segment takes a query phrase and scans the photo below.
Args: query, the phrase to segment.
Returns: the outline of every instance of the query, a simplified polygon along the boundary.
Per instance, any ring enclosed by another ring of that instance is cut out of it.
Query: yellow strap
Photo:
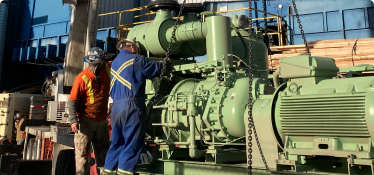
[[[117,74],[117,72],[112,69],[112,71],[111,72],[114,77],[115,78],[125,86],[129,88],[131,91],[131,83],[130,83],[122,77],[121,76]]]
[[[118,169],[118,171],[122,173],[126,173],[132,175],[134,174],[130,172],[124,170]]]
[[[106,63],[106,70],[108,74],[110,80],[111,76],[111,71],[108,65]]]
[[[89,91],[90,103],[90,104],[94,104],[94,96],[92,87],[91,83],[89,79],[85,74],[83,77],[82,75],[82,78],[85,82],[87,86]]]
[[[113,71],[115,70],[111,69],[111,73],[113,74],[113,79],[111,80],[110,87],[110,91],[111,91],[115,81],[118,79],[116,78],[121,76],[119,75],[124,69],[133,64],[135,58],[134,58],[130,60],[129,60],[122,64],[120,68],[119,67],[118,71]],[[120,82],[131,90],[131,83],[130,83],[121,77],[123,81],[119,80]]]

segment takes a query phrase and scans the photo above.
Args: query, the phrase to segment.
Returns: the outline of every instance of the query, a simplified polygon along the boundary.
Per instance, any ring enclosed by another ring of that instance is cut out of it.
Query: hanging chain
[[[180,17],[184,9],[185,3],[186,5],[186,0],[184,0],[178,14],[177,19],[175,22],[173,29],[172,34],[166,54],[164,60],[168,59],[170,55],[170,52],[173,41],[175,38],[175,33],[180,22]],[[156,97],[157,99],[159,89],[162,81],[162,78],[165,72],[166,66],[165,64],[164,64],[160,75],[157,80],[157,85],[155,88],[155,96],[154,96],[152,101],[151,102],[151,107],[147,115],[146,122],[147,125],[148,123],[150,116],[153,110],[153,106],[156,102]]]
[[[252,113],[253,107],[253,100],[252,89],[253,79],[252,58],[252,38],[253,40],[252,31],[252,15],[251,10],[252,4],[252,0],[249,0],[249,25],[250,23],[249,30],[249,72],[248,70],[249,78],[249,90],[248,111],[248,139],[248,148],[247,152],[248,168],[248,175],[252,175],[252,130],[255,137],[258,148],[264,164],[267,171],[269,169],[265,157],[263,153],[257,133],[254,122]],[[265,22],[265,33],[267,33],[266,30],[267,23]],[[265,21],[266,21],[266,14],[264,14],[264,17]],[[266,5],[265,1],[262,2]]]
[[[263,13],[264,23],[264,35],[265,33],[264,37],[267,37],[268,36],[267,25],[267,13]],[[263,7],[263,11],[266,12],[266,0],[262,0]],[[265,43],[269,48],[269,42],[270,44],[269,36],[268,39],[267,43]]]
[[[303,38],[306,49],[309,56],[311,56],[311,55],[307,42],[304,32],[304,29],[303,31],[301,21],[299,17],[298,10],[297,11],[295,0],[292,0],[293,5],[295,14],[296,14],[297,21],[299,25],[300,30],[302,35],[302,39]]]
[[[252,9],[251,11],[252,5],[252,0],[249,0],[249,63],[249,68],[248,72],[249,76],[249,92],[248,109],[249,107],[248,113],[249,117],[248,118],[248,149],[247,151],[248,175],[252,175],[252,130],[253,126],[252,121],[253,123],[252,116],[252,84],[253,80],[252,73]]]
[[[267,37],[266,43],[265,43],[267,47],[268,51],[268,55],[273,55],[271,54],[270,43],[270,39],[268,35],[267,24],[267,13],[263,13],[264,23],[264,38]],[[263,11],[265,12],[267,11],[266,8],[266,0],[262,0],[263,7]]]

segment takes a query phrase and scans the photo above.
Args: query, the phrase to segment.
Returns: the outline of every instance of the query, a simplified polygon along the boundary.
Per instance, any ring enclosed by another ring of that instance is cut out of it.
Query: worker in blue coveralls
[[[113,100],[112,112],[111,113],[111,123],[112,129],[111,144],[106,157],[104,174],[111,174],[130,175],[134,174],[144,142],[145,134],[145,117],[146,113],[145,98],[145,84],[147,78],[154,78],[160,76],[163,66],[169,67],[169,60],[165,60],[161,62],[154,62],[140,55],[138,55],[140,50],[137,42],[132,39],[125,39],[117,43],[117,48],[120,52],[113,62],[111,69],[111,86],[110,95]]]

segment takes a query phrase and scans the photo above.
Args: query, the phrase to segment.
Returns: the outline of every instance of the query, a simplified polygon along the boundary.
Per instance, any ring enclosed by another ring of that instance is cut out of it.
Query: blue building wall
[[[23,12],[22,19],[22,30],[18,39],[13,41],[12,58],[13,61],[23,61],[32,62],[51,59],[54,61],[61,62],[66,55],[66,45],[68,41],[68,36],[71,17],[71,7],[68,5],[63,5],[61,0],[21,0]],[[97,45],[102,48],[107,52],[115,52],[113,45],[116,37],[117,37],[117,31],[113,28],[119,25],[119,14],[113,14],[111,15],[103,16],[99,17],[98,25],[99,29],[97,39]],[[149,0],[136,0],[132,1],[128,0],[100,0],[100,14],[120,11],[146,5],[151,1]],[[146,9],[140,12],[130,12],[122,14],[121,23],[122,24],[137,22],[140,20],[146,20],[146,18],[133,18],[133,16],[146,13]]]
[[[57,63],[62,64],[65,54],[70,22],[71,12],[69,5],[63,5],[61,0],[11,0],[10,12],[8,24],[8,30],[6,50],[4,63],[8,65],[3,70],[5,73],[0,86],[3,90],[5,85],[8,88],[27,82],[44,81],[45,76],[50,75],[51,71],[62,68],[54,65]],[[369,0],[296,0],[300,16],[306,36],[308,41],[331,39],[346,39],[374,37],[374,4]],[[278,14],[283,17],[283,24],[287,24],[289,44],[303,44],[295,17],[289,17],[289,6],[291,6],[291,0],[269,1],[266,5],[267,12]],[[109,52],[115,52],[114,47],[117,33],[114,27],[118,25],[119,19],[118,14],[99,17],[99,29],[97,37],[97,45]],[[151,1],[149,0],[101,0],[101,4],[100,13],[105,13],[123,10],[146,5]],[[206,10],[217,11],[226,6],[228,10],[248,7],[248,2],[205,2]],[[144,10],[140,12],[132,12],[123,14],[121,24],[147,20],[147,17],[133,19],[133,16],[146,13],[148,11]],[[222,14],[230,17],[233,15],[248,15],[248,9],[243,11],[231,12]],[[253,8],[263,10],[261,1],[257,1],[252,4]],[[260,18],[264,15],[259,12],[252,11],[253,18]],[[24,70],[29,68],[33,74],[20,72],[17,70]],[[256,25],[263,26],[263,21],[255,21]],[[281,3],[283,7],[281,10],[278,6]],[[198,60],[203,61],[204,57],[198,58]],[[268,23],[268,25],[274,25],[274,23]]]
[[[46,58],[58,61],[65,57],[66,45],[68,39],[71,11],[70,5],[62,5],[62,2],[57,0],[23,0],[22,31],[19,40],[12,43],[13,47],[13,61],[28,61],[43,60]],[[351,0],[298,0],[297,6],[306,36],[308,41],[322,40],[327,39],[346,39],[374,37],[374,17],[369,17],[374,15],[374,10],[373,3],[369,0],[356,0],[353,4]],[[283,0],[281,1],[268,1],[266,5],[266,10],[271,13],[278,14],[283,17],[283,24],[287,24],[288,28],[288,38],[289,44],[301,44],[303,43],[295,16],[290,16],[289,7],[292,5],[290,0]],[[114,52],[112,45],[118,33],[112,28],[119,24],[119,14],[111,15],[99,17],[99,28],[97,45],[109,52]],[[105,13],[127,9],[146,5],[150,0],[131,1],[117,0],[101,0],[101,6],[100,13]],[[205,5],[209,11],[219,11],[223,7],[229,10],[248,7],[248,2],[206,2]],[[134,14],[138,16],[139,12],[122,13],[121,24],[136,22],[140,20],[146,20],[146,18],[133,18]],[[225,13],[223,15],[231,16],[235,14],[239,15],[243,14],[248,16],[248,10]],[[253,8],[263,10],[261,1],[257,1],[252,4]],[[252,10],[253,18],[261,18],[263,13]],[[263,27],[263,21],[256,21],[255,24]],[[53,51],[52,54],[43,54],[46,50]],[[279,4],[282,4],[283,8],[278,8]],[[276,23],[268,23],[268,25],[273,25]],[[144,9],[141,13],[146,13]],[[113,40],[108,42],[108,38]],[[53,49],[46,49],[50,47]]]
[[[61,0],[10,0],[6,46],[4,59],[3,76],[0,85],[0,91],[4,89],[12,89],[19,86],[31,83],[42,84],[46,76],[50,76],[52,71],[63,68],[62,67],[65,56],[71,17],[71,7],[68,5],[63,5]],[[119,14],[104,16],[99,18],[99,30],[97,36],[97,45],[109,52],[115,52],[115,41],[117,33],[114,27],[118,25]],[[106,13],[124,10],[148,4],[151,0],[100,0],[100,13]],[[130,12],[122,15],[122,24],[135,22],[139,20],[132,17],[140,12]]]
[[[322,40],[345,39],[368,38],[374,37],[374,3],[369,0],[295,0],[305,34],[308,41]],[[302,44],[303,42],[301,37],[300,30],[297,23],[295,14],[292,9],[293,17],[290,17],[289,7],[292,6],[291,0],[276,1],[268,1],[266,5],[266,9],[268,12],[282,16],[284,21],[283,24],[288,24],[289,44]],[[220,2],[216,3],[206,3],[207,10],[220,11],[220,8],[227,6],[228,11],[229,10],[248,7],[248,2]],[[241,11],[224,13],[224,15],[230,16],[235,15],[248,15],[248,10]],[[262,1],[252,2],[252,8],[256,8],[260,10],[264,10],[262,6]],[[263,17],[263,13],[254,11],[252,11],[253,18],[259,18]],[[258,20],[255,24],[263,27],[263,22]],[[279,4],[282,4],[283,8],[278,8]],[[274,25],[274,23],[268,23],[268,25]]]

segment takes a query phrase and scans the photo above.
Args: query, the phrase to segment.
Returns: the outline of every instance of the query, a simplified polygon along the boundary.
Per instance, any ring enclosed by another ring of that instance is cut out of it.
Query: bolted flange
[[[180,10],[180,4],[179,6],[178,2],[171,0],[155,0],[157,1],[153,1],[148,4],[147,7],[149,10],[154,12],[161,9],[164,9],[178,11]]]
[[[182,15],[193,13],[197,13],[198,14],[205,11],[206,10],[205,6],[199,3],[189,3],[187,4],[186,4],[182,13]]]

